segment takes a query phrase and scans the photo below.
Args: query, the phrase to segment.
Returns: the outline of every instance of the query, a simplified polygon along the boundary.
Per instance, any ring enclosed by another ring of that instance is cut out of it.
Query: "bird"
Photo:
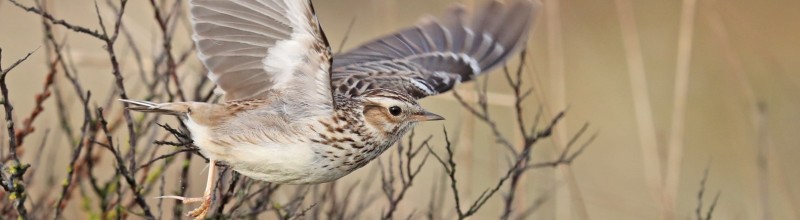
[[[207,77],[215,83],[223,100],[217,103],[187,102],[156,103],[148,101],[122,100],[128,110],[176,116],[185,123],[199,152],[210,160],[207,182],[203,197],[162,196],[181,200],[185,203],[201,203],[199,207],[186,214],[196,219],[204,218],[212,202],[212,187],[218,162],[224,163],[240,174],[254,179],[281,184],[314,184],[336,180],[362,167],[389,148],[408,131],[421,122],[445,119],[421,107],[417,100],[449,91],[457,84],[468,81],[501,65],[525,45],[540,4],[531,0],[491,0],[471,12],[463,5],[456,4],[447,9],[441,18],[425,17],[415,25],[384,36],[342,53],[334,55],[310,0],[191,0],[189,6],[197,57],[208,70]]]

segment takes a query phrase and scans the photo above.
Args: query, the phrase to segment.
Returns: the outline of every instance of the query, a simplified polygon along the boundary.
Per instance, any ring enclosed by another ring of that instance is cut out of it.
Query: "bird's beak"
[[[429,121],[444,120],[445,118],[441,116],[430,112],[424,111],[420,113],[413,116],[412,116],[415,121]]]

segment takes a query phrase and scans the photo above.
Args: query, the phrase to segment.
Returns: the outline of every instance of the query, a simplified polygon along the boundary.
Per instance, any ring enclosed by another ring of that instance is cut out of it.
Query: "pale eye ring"
[[[399,116],[402,112],[401,108],[397,106],[391,106],[388,110],[390,111],[388,112],[394,116]]]

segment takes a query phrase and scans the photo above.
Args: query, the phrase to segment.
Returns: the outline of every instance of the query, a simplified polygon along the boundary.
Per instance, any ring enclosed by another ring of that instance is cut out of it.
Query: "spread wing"
[[[314,12],[310,0],[191,0],[191,14],[195,32],[193,38],[196,44],[200,60],[210,71],[208,75],[225,94],[225,99],[229,101],[236,100],[261,99],[270,94],[278,93],[290,96],[299,103],[328,107],[332,106],[332,96],[330,88],[330,48]]]
[[[508,57],[525,44],[529,30],[532,25],[535,14],[536,5],[529,0],[516,0],[507,4],[494,0],[467,17],[464,7],[459,5],[448,10],[442,20],[429,19],[411,27],[363,45],[351,51],[335,56],[333,60],[332,78],[335,94],[358,95],[369,89],[380,88],[404,91],[418,99],[448,91],[457,83],[471,80],[478,75],[502,64]]]

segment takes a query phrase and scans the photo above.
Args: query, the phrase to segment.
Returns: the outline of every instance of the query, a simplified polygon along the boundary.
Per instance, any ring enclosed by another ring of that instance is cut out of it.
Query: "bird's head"
[[[385,135],[398,136],[402,135],[415,124],[418,122],[426,121],[443,120],[443,117],[425,110],[415,101],[415,99],[407,94],[390,90],[380,89],[366,92],[362,95],[363,113],[366,125],[376,130]]]

